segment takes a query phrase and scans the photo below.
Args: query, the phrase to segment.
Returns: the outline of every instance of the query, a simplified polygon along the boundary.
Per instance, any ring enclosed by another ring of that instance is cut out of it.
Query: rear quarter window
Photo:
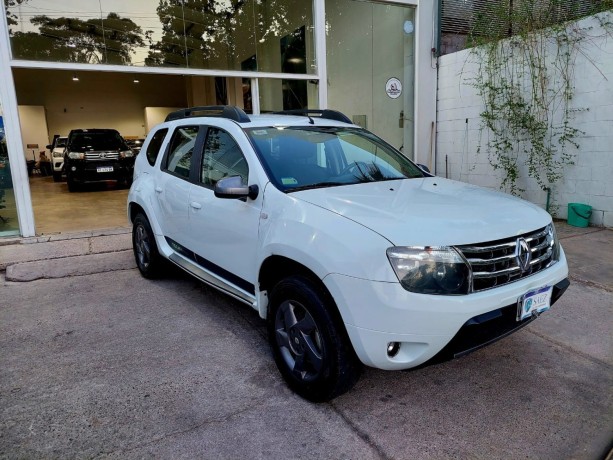
[[[150,165],[153,166],[160,152],[162,144],[168,132],[168,128],[164,128],[157,131],[152,137],[147,147],[146,154],[147,159]]]

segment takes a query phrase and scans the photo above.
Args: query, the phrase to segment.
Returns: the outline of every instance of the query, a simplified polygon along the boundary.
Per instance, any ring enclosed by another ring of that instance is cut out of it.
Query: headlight
[[[71,159],[83,159],[85,155],[83,152],[69,152],[67,156]]]
[[[552,250],[552,261],[559,261],[560,255],[560,244],[555,231],[555,227],[552,223],[547,226],[546,232],[547,230],[547,241],[549,246]]]
[[[130,150],[126,150],[128,151],[121,151],[120,153],[120,157],[123,158],[130,158],[134,156],[134,152]]]
[[[470,268],[457,251],[450,247],[392,247],[386,250],[388,258],[403,288],[411,292],[426,294],[443,295],[453,295],[468,294],[470,286]]]
[[[53,152],[52,155],[55,158],[60,158],[64,156],[63,152]]]

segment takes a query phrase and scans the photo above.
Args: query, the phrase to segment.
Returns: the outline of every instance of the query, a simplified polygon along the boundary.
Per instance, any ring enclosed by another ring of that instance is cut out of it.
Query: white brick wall
[[[584,41],[574,67],[575,82],[574,107],[588,109],[577,113],[572,125],[586,133],[579,136],[580,148],[575,151],[574,165],[565,166],[564,176],[552,189],[552,197],[558,208],[549,209],[559,218],[567,218],[567,203],[572,202],[584,203],[593,207],[591,224],[613,227],[613,40],[600,27],[600,23],[593,17],[580,21],[581,27],[591,27],[589,39]],[[486,148],[488,132],[482,131],[479,115],[483,108],[481,100],[471,82],[478,68],[475,62],[476,56],[467,50],[440,57],[438,89],[437,154],[436,174],[445,177],[446,169],[449,178],[496,189],[500,188],[502,177],[489,164]],[[526,190],[521,196],[545,208],[547,194],[539,188],[537,184],[524,173],[518,183],[519,187]],[[477,153],[480,144],[481,152]]]

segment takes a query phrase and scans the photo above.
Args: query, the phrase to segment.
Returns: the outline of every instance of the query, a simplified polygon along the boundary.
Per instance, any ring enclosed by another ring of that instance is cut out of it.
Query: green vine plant
[[[481,138],[485,134],[488,159],[493,169],[502,173],[501,188],[517,196],[526,190],[519,184],[525,183],[525,171],[545,191],[561,179],[565,166],[572,164],[583,132],[572,124],[578,111],[589,110],[573,106],[574,88],[574,63],[579,52],[589,58],[581,48],[585,40],[592,37],[590,27],[581,27],[576,19],[583,15],[599,13],[600,24],[608,34],[611,30],[612,0],[599,1],[589,10],[575,11],[569,5],[568,0],[509,0],[490,3],[490,7],[475,17],[469,41],[479,70],[472,82],[482,99],[484,108],[481,114]]]

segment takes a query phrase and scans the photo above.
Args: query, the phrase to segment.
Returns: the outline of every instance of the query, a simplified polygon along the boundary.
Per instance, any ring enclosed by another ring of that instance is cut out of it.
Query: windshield
[[[89,132],[81,132],[72,134],[70,138],[70,151],[80,151],[78,152],[105,150],[129,150],[123,139],[117,131],[105,131],[93,132]]]
[[[405,157],[371,133],[357,128],[331,127],[268,127],[266,128],[252,128],[246,130],[273,182],[282,191],[293,191],[322,187],[423,177],[424,173]]]

